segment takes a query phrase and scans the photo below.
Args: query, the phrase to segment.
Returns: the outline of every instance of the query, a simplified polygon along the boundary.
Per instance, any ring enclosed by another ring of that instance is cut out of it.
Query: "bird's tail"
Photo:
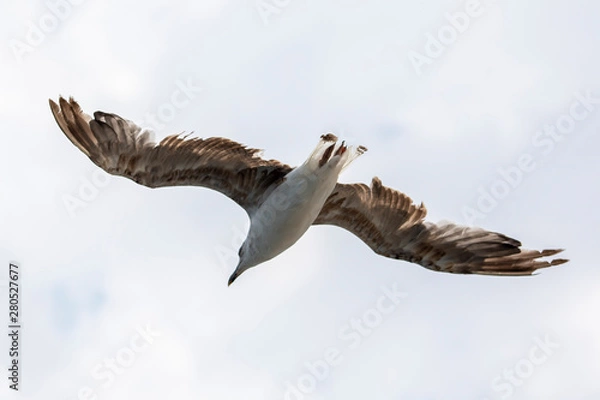
[[[338,144],[338,137],[332,133],[329,133],[322,135],[319,142],[305,163],[309,165],[313,171],[321,168],[336,156],[340,156],[338,162],[341,166],[340,171],[344,170],[347,166],[359,156],[363,154],[367,151],[367,148],[363,146],[347,146],[343,140],[341,144]]]

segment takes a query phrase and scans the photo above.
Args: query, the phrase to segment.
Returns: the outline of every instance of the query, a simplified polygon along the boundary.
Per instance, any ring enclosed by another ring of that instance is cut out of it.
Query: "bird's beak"
[[[236,280],[239,275],[237,271],[233,271],[235,272],[230,276],[228,283],[228,287],[229,286]]]

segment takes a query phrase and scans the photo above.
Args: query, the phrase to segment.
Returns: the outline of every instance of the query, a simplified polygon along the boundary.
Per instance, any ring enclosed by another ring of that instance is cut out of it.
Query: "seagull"
[[[363,146],[348,146],[331,133],[322,135],[316,147],[303,164],[295,168],[275,160],[261,158],[261,151],[222,137],[191,138],[182,134],[169,136],[156,143],[151,132],[115,114],[97,111],[92,116],[85,114],[74,99],[60,97],[58,103],[50,99],[49,104],[57,124],[70,141],[94,163],[108,173],[128,178],[149,188],[173,186],[201,186],[221,192],[245,209],[250,219],[250,227],[246,238],[239,250],[239,262],[228,281],[229,286],[244,272],[277,256],[297,242],[312,225],[332,225],[344,228],[358,237],[378,255],[419,264],[429,270],[458,274],[502,275],[515,276],[532,275],[536,270],[565,263],[566,258],[542,259],[560,253],[563,249],[533,250],[521,249],[521,242],[499,233],[447,222],[436,224],[424,220],[427,212],[424,204],[417,205],[406,195],[385,185],[375,176],[370,185],[360,183],[347,184],[338,182],[339,175],[348,165],[368,150]]]

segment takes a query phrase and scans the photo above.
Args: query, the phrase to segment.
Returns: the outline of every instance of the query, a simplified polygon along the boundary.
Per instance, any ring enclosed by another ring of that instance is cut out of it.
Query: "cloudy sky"
[[[55,0],[4,1],[1,17],[0,78],[0,183],[0,292],[2,321],[8,316],[7,285],[9,259],[20,264],[20,393],[8,389],[9,340],[0,339],[0,399],[317,399],[467,400],[526,399],[594,400],[600,398],[600,270],[595,255],[599,236],[600,56],[600,4],[591,1],[431,0],[421,2],[273,0],[179,2],[175,1]],[[348,232],[331,227],[314,227],[286,253],[248,272],[228,288],[227,279],[237,263],[236,255],[249,223],[243,210],[218,193],[198,188],[148,189],[101,172],[59,131],[49,111],[47,98],[73,95],[88,113],[101,108],[154,128],[159,136],[190,130],[201,137],[224,136],[267,151],[265,155],[295,165],[304,161],[323,132],[332,132],[370,149],[341,176],[342,182],[368,181],[375,175],[428,207],[430,221],[449,220],[503,232],[534,248],[565,248],[570,263],[524,279],[437,274],[415,265],[379,257]]]

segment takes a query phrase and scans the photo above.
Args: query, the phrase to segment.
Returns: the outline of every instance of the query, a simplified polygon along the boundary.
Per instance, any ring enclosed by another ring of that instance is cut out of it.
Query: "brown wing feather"
[[[71,97],[68,101],[61,97],[58,104],[50,99],[50,106],[57,123],[68,138],[97,165],[109,173],[129,178],[140,184],[153,188],[167,186],[193,185],[206,187],[219,191],[234,200],[250,214],[262,203],[266,193],[283,181],[284,177],[292,168],[275,160],[265,160],[259,157],[260,150],[248,148],[238,143],[225,138],[213,137],[205,139],[183,137],[179,135],[169,136],[157,143],[150,139],[150,134],[132,122],[114,114],[96,111],[93,118],[83,112],[78,104]]]
[[[427,209],[422,205],[416,206],[409,197],[400,192],[384,186],[378,178],[374,178],[370,187],[364,184],[338,184],[326,202],[314,224],[327,224],[339,226],[355,234],[378,254],[388,257],[417,263],[431,270],[465,274],[512,275],[530,275],[538,269],[561,264],[568,260],[558,259],[546,261],[539,258],[555,255],[563,250],[548,250],[538,251],[521,249],[521,242],[503,235],[478,228],[465,227],[449,223],[437,225],[424,221]]]

